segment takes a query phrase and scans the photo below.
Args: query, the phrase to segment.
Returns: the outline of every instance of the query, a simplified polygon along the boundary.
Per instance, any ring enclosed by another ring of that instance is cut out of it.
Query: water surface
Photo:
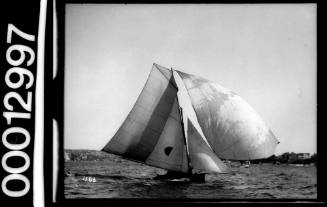
[[[253,198],[262,199],[317,199],[317,190],[316,167],[312,165],[308,166],[283,165],[263,164],[252,164],[249,168],[245,168],[238,164],[231,166],[231,172],[227,174],[220,174],[206,175],[206,183],[178,182],[174,182],[151,180],[158,173],[164,175],[165,171],[138,163],[133,162],[122,159],[117,156],[112,156],[104,161],[67,161],[65,164],[65,171],[69,170],[74,176],[65,177],[65,188],[64,192],[66,198],[159,198],[163,199],[168,198],[174,198],[181,199],[185,198],[206,199],[249,199]],[[82,180],[86,177],[96,178],[96,182],[87,182]]]

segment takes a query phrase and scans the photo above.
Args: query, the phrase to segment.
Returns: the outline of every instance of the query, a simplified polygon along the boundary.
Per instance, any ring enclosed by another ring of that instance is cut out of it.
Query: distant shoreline
[[[271,157],[263,159],[251,160],[250,162],[253,164],[268,163],[277,164],[315,164],[316,166],[317,158],[317,154],[315,153],[310,156],[310,154],[308,153],[300,153],[286,152],[282,154],[277,156],[276,155],[272,155]],[[78,149],[65,149],[64,151],[64,155],[65,161],[102,161],[112,157],[113,155],[105,152],[96,150]],[[223,161],[228,162],[239,162],[242,164],[246,161],[230,160],[226,160],[222,159]]]

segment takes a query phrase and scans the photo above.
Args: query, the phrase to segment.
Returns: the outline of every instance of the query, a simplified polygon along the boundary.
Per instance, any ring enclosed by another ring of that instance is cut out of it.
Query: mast
[[[186,151],[188,167],[188,174],[192,174],[192,169],[190,157],[188,145],[185,131],[183,116],[183,109],[180,107],[179,102],[179,98],[177,94],[177,100],[178,106],[180,117],[183,134],[185,147],[186,147]],[[174,70],[171,68],[173,74],[174,74]]]

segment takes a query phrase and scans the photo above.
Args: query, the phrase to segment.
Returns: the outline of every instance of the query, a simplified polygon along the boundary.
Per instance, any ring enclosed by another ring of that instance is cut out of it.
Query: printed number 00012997
[[[5,83],[11,90],[20,89],[23,87],[23,91],[26,91],[27,98],[25,100],[21,94],[16,91],[9,91],[4,97],[3,101],[4,107],[7,111],[2,112],[6,120],[9,127],[2,134],[2,143],[9,151],[3,155],[1,163],[4,170],[9,173],[2,181],[1,187],[3,192],[10,197],[21,197],[28,193],[30,188],[30,181],[25,175],[21,175],[30,167],[30,159],[27,153],[23,151],[30,143],[30,134],[28,130],[20,126],[12,126],[12,119],[31,119],[32,101],[33,92],[28,90],[34,85],[34,78],[33,73],[26,68],[32,65],[35,60],[35,52],[28,46],[20,44],[12,44],[14,33],[19,37],[30,42],[35,42],[35,35],[28,34],[20,30],[12,24],[8,24],[7,39],[7,44],[10,44],[6,52],[6,60],[12,67],[7,70],[5,76]],[[9,167],[6,160],[11,157],[19,157],[23,158],[25,162],[23,166],[17,167]],[[22,190],[9,190],[7,187],[7,183],[12,180],[19,180],[24,182],[25,186]],[[8,136],[12,134],[20,134],[24,136],[24,143],[16,143],[10,142],[7,140],[14,136]],[[13,59],[13,53],[18,53],[20,58],[14,57]],[[10,100],[16,100],[16,104],[14,105]],[[20,107],[24,111],[17,112]],[[26,62],[25,67],[23,62]],[[15,76],[13,81],[13,75]]]

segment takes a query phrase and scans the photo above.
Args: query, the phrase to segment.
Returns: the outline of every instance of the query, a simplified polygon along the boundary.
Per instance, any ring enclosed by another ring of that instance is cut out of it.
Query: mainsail
[[[134,106],[117,132],[102,150],[125,158],[168,170],[186,173],[192,171],[210,173],[210,172],[221,173],[227,171],[227,167],[220,159],[248,160],[268,157],[272,155],[278,142],[272,133],[259,116],[247,103],[234,93],[220,86],[200,77],[173,70],[154,64],[146,83]],[[190,107],[180,103],[181,99],[176,93],[186,89]],[[183,81],[183,87],[176,82],[177,78]]]
[[[179,172],[188,172],[189,169],[183,132],[177,99],[177,88],[170,70],[154,64],[147,81],[143,89],[134,106],[124,122],[114,136],[103,149],[104,151],[123,156],[123,157],[148,164],[149,165]]]

